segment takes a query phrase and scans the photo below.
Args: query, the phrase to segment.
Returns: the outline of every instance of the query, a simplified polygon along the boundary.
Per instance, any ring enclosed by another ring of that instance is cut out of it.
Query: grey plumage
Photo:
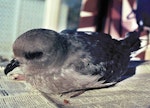
[[[28,31],[17,38],[13,45],[13,49],[15,60],[19,62],[19,65],[22,69],[25,74],[26,81],[30,83],[42,92],[49,94],[60,94],[67,93],[71,91],[82,91],[87,90],[91,88],[98,88],[108,86],[115,84],[120,80],[122,75],[126,72],[127,68],[130,58],[130,52],[137,50],[140,46],[140,41],[138,37],[139,36],[137,32],[131,32],[128,37],[123,40],[117,41],[119,40],[112,39],[110,35],[102,33],[92,32],[80,32],[68,30],[63,31],[60,33],[51,30],[43,29],[35,29]],[[6,74],[16,66],[10,64],[6,67],[5,72]]]

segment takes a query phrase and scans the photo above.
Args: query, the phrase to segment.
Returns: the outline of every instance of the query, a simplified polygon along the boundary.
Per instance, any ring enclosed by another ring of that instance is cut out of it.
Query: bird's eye
[[[24,53],[24,57],[29,60],[33,59],[37,59],[42,57],[43,53],[43,52],[38,51],[36,52],[26,52]]]

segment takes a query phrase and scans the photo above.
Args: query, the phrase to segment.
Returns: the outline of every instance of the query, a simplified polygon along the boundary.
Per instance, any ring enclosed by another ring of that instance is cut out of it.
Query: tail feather
[[[131,52],[138,50],[140,48],[140,44],[141,42],[139,38],[140,34],[138,32],[134,31],[135,32],[131,32],[127,33],[126,37],[123,41],[122,39],[121,45],[125,46],[125,47],[130,49]]]

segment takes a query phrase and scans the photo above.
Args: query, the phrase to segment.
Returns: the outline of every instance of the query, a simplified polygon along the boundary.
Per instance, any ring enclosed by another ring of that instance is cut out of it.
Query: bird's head
[[[39,69],[46,68],[49,66],[51,66],[56,65],[56,61],[59,61],[56,59],[60,59],[61,55],[64,50],[62,47],[61,42],[61,41],[60,37],[58,33],[54,31],[45,29],[35,29],[28,31],[20,36],[16,39],[13,45],[13,51],[15,59],[13,59],[13,63],[10,63],[5,69],[5,74],[9,73],[9,71],[13,70],[15,67],[19,66],[23,68],[36,69],[34,68]],[[16,64],[17,62],[17,66]],[[11,66],[12,65],[14,66]]]

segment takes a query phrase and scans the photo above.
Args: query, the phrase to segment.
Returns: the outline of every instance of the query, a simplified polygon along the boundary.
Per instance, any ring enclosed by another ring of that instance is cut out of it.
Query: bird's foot
[[[14,73],[12,74],[10,74],[9,77],[14,80],[22,81],[25,80],[25,75],[24,74]]]

